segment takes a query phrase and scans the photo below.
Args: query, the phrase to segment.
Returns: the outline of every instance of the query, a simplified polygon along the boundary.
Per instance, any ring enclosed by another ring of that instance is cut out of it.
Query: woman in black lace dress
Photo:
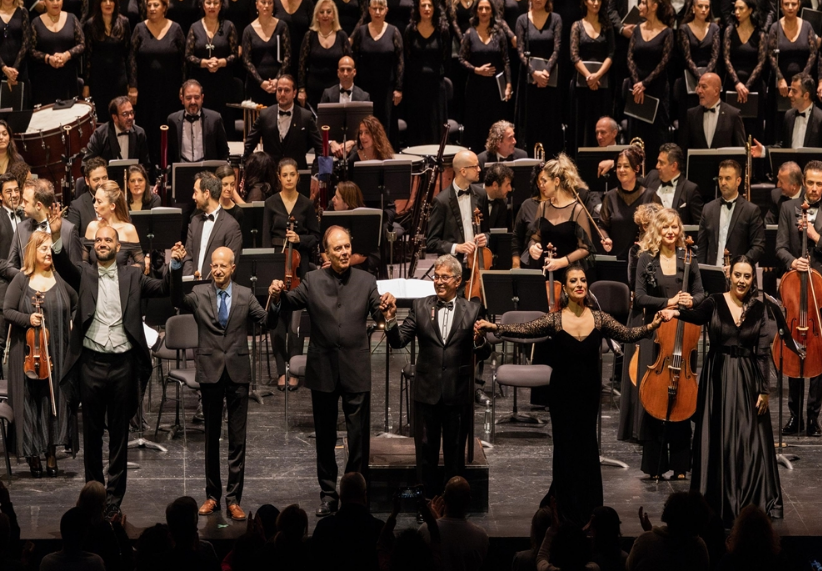
[[[79,95],[77,77],[77,65],[73,60],[81,55],[85,49],[84,36],[78,19],[72,14],[62,10],[62,0],[45,0],[46,10],[44,14],[34,19],[32,23],[31,76],[33,96],[32,101],[35,105],[40,104],[44,105],[53,103],[57,100],[70,99]]]
[[[108,109],[110,101],[116,97],[126,95],[128,91],[127,65],[130,48],[132,31],[128,19],[119,13],[119,3],[114,0],[95,0],[92,15],[84,24],[85,49],[84,63],[85,61],[83,98],[91,97],[95,104],[98,122],[105,122],[110,120]]]
[[[497,325],[480,320],[476,326],[479,330],[494,332],[497,336],[518,337],[537,337],[551,335],[553,339],[549,358],[553,371],[549,388],[550,411],[553,434],[553,479],[547,495],[556,498],[560,519],[581,526],[588,522],[593,509],[603,505],[603,493],[596,428],[601,387],[601,381],[598,361],[603,337],[629,343],[647,336],[661,324],[661,317],[656,317],[650,324],[628,330],[607,314],[593,309],[588,293],[588,283],[583,269],[575,264],[567,268],[563,285],[562,310],[548,314],[532,322],[518,325]]]
[[[415,6],[412,23],[407,26],[404,37],[406,88],[406,121],[408,128],[406,136],[406,142],[408,146],[432,144],[441,138],[443,124],[447,121],[446,95],[444,80],[447,66],[451,58],[451,38],[444,14],[438,1],[434,0],[419,0]]]
[[[342,57],[351,55],[351,46],[347,34],[341,27],[336,6],[332,0],[319,0],[316,5],[310,29],[301,40],[302,44],[300,51],[298,81],[298,100],[301,105],[309,104],[316,111],[324,90],[338,83],[337,69],[339,61]]]
[[[244,29],[242,40],[242,60],[247,73],[245,88],[246,98],[263,105],[269,106],[276,105],[276,79],[281,75],[289,73],[292,41],[288,27],[285,22],[273,16],[274,0],[257,0],[256,4],[258,17]]]
[[[734,4],[734,14],[736,23],[725,28],[723,46],[723,56],[726,75],[724,89],[728,91],[735,91],[740,102],[746,103],[749,93],[757,93],[759,98],[759,119],[744,119],[746,133],[751,134],[758,140],[763,140],[761,118],[765,116],[765,78],[768,42],[765,30],[761,26],[757,0],[736,0]]]
[[[4,39],[0,43],[0,69],[3,73],[3,78],[13,86],[19,83],[24,85],[25,94],[29,93],[30,87],[27,61],[32,42],[32,32],[28,12],[14,0],[4,0],[0,5],[0,33]]]

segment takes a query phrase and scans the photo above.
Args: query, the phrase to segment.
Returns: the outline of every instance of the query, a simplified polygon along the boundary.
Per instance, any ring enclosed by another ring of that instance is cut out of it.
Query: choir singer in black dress
[[[80,21],[72,14],[62,10],[63,0],[45,0],[46,12],[32,22],[32,37],[31,54],[32,64],[31,75],[34,104],[51,104],[58,100],[70,99],[78,95],[77,74],[78,67],[75,61],[85,50],[85,43]]]
[[[289,72],[292,54],[292,41],[299,45],[300,38],[292,40],[288,27],[285,22],[273,16],[274,0],[257,0],[256,5],[258,17],[244,29],[242,37],[242,60],[247,73],[245,88],[246,97],[259,105],[273,106],[276,102],[277,77]]]
[[[110,120],[108,105],[115,97],[126,95],[128,90],[127,62],[129,57],[132,31],[128,19],[119,13],[119,2],[115,0],[96,0],[93,7],[94,12],[85,23],[83,28],[85,41],[83,98],[91,97],[95,103],[98,123]]]
[[[307,103],[316,111],[324,90],[334,85],[337,80],[337,69],[340,59],[351,54],[351,45],[346,32],[341,29],[336,6],[332,0],[321,0],[316,4],[310,29],[301,40],[299,58],[298,89],[298,101],[303,107]]]

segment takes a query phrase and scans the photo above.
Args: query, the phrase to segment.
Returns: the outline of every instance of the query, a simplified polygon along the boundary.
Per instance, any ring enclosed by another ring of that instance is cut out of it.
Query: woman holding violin
[[[57,476],[56,448],[80,443],[69,405],[72,396],[65,391],[69,385],[58,386],[58,382],[62,377],[62,366],[69,342],[70,323],[77,304],[77,295],[52,268],[51,234],[35,230],[32,234],[24,254],[22,268],[9,285],[4,301],[3,316],[11,326],[8,373],[10,401],[15,412],[15,436],[13,440],[18,456],[26,456],[33,477],[41,478],[43,474],[42,458],[46,459],[46,472],[49,477]],[[52,365],[50,379],[46,358]],[[44,329],[48,332],[46,336],[41,335]]]
[[[536,337],[551,335],[554,339],[549,363],[554,367],[549,394],[554,449],[553,460],[553,480],[548,495],[556,498],[560,520],[582,525],[589,520],[593,509],[603,504],[603,493],[597,441],[597,422],[601,385],[598,357],[603,336],[628,343],[645,337],[660,326],[662,319],[659,315],[650,324],[630,329],[620,324],[608,314],[592,309],[593,304],[588,293],[588,282],[581,264],[575,263],[566,268],[562,294],[562,309],[525,324],[499,325],[480,320],[476,325],[477,331],[492,331],[498,336],[521,337]]]
[[[666,319],[678,317],[682,321],[708,326],[710,349],[705,358],[700,379],[693,445],[693,471],[690,489],[701,492],[726,527],[731,527],[735,518],[745,505],[756,504],[772,518],[781,518],[783,510],[782,496],[769,410],[769,378],[770,346],[773,336],[767,324],[766,306],[758,299],[753,262],[745,256],[738,256],[731,261],[730,292],[711,295],[693,309],[668,309],[661,311]]]
[[[640,253],[636,271],[634,309],[644,311],[646,324],[651,322],[658,311],[664,309],[691,308],[700,303],[704,295],[696,256],[690,257],[687,273],[688,284],[684,284],[686,269],[686,246],[684,240],[684,233],[679,215],[673,209],[665,209],[657,213],[640,243]],[[690,446],[691,432],[690,419],[679,422],[669,422],[665,429],[662,421],[643,410],[640,421],[638,439],[643,445],[642,471],[654,479],[672,469],[675,479],[684,479],[690,468]],[[649,339],[640,342],[636,380],[641,393],[644,374],[657,360],[658,352],[673,352],[673,344],[666,343],[660,344]],[[682,359],[690,359],[691,352],[683,352]]]

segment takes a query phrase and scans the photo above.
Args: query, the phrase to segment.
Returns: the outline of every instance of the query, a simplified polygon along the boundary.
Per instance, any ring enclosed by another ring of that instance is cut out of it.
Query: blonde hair
[[[577,189],[582,188],[587,188],[586,184],[580,177],[576,166],[572,159],[562,152],[555,158],[546,162],[543,171],[551,180],[559,178],[559,188],[574,196]]]
[[[333,13],[332,31],[336,33],[338,31],[342,29],[339,22],[339,13],[335,3],[331,0],[320,0],[315,4],[311,24],[309,29],[319,33],[320,29],[318,21],[318,14],[322,5],[326,3],[330,5]]]
[[[51,241],[51,234],[48,233],[41,230],[37,230],[31,234],[29,241],[24,251],[23,263],[21,270],[24,275],[31,276],[34,272],[36,265],[36,253],[39,248],[47,239]]]
[[[646,251],[655,256],[659,253],[662,236],[662,231],[663,227],[674,222],[678,224],[680,231],[676,245],[677,248],[685,248],[683,226],[679,215],[674,209],[665,208],[656,213],[648,226],[646,231],[640,242],[640,253]]]
[[[117,182],[112,180],[108,180],[100,185],[97,190],[102,190],[106,196],[109,202],[115,205],[114,214],[120,222],[130,222],[130,217],[125,195],[120,188]],[[147,187],[146,192],[151,192]]]
[[[640,228],[643,234],[645,229],[649,226],[654,217],[659,211],[663,209],[662,205],[657,203],[648,203],[639,205],[634,213],[633,220]]]

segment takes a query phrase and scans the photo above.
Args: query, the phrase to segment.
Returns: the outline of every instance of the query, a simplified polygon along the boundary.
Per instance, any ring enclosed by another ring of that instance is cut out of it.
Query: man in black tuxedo
[[[142,298],[169,296],[172,272],[168,272],[164,281],[146,277],[141,270],[133,266],[116,264],[116,255],[120,248],[117,231],[109,226],[101,227],[96,233],[94,247],[97,261],[95,265],[72,261],[67,254],[62,237],[65,224],[59,216],[59,206],[53,206],[51,228],[55,269],[78,294],[79,298],[60,384],[68,390],[70,402],[76,401],[78,394],[83,408],[83,440],[85,475],[86,482],[95,480],[105,484],[102,449],[104,429],[109,431],[109,460],[106,516],[111,518],[120,512],[120,505],[126,490],[129,422],[137,410],[140,384],[146,384],[152,372],[152,363],[143,328],[142,311]]]
[[[282,158],[290,158],[296,161],[299,169],[307,169],[306,153],[313,149],[316,157],[322,154],[322,140],[311,112],[294,104],[295,93],[293,76],[283,75],[278,80],[276,93],[278,104],[262,111],[250,130],[245,142],[243,161],[253,153],[261,138],[263,142],[263,150],[270,155],[276,166]]]
[[[81,194],[71,202],[66,218],[77,228],[79,236],[84,237],[87,226],[91,221],[98,220],[94,205],[95,194],[100,185],[108,180],[107,161],[101,157],[93,157],[83,163],[84,179],[83,184],[77,184],[77,192]]]
[[[212,254],[210,266],[213,284],[195,286],[190,294],[183,296],[181,289],[176,287],[182,280],[172,280],[172,299],[175,307],[188,309],[193,313],[198,327],[198,350],[196,354],[196,377],[202,395],[205,432],[206,500],[199,510],[199,515],[209,515],[219,510],[222,491],[220,472],[220,441],[224,398],[227,411],[229,475],[226,491],[227,509],[232,520],[239,521],[247,519],[240,505],[242,497],[246,446],[246,425],[251,367],[247,339],[248,321],[265,326],[269,314],[260,305],[250,289],[233,281],[232,276],[236,268],[233,251],[228,248],[219,246]],[[180,273],[185,252],[179,242],[173,251],[172,272]]]
[[[516,147],[517,141],[515,137],[514,125],[507,121],[502,120],[496,122],[491,126],[485,146],[486,150],[482,152],[478,155],[479,166],[484,170],[486,162],[500,162],[511,161],[522,158],[527,158],[527,152]]]
[[[819,209],[822,204],[822,161],[815,160],[808,163],[804,171],[805,183],[805,196],[787,201],[781,205],[776,244],[776,254],[786,271],[808,272],[808,267],[822,273],[822,214]],[[789,405],[790,418],[783,429],[783,434],[796,434],[804,429],[804,423],[799,421],[803,406],[804,378],[789,378]],[[822,431],[818,419],[822,405],[822,375],[810,379],[807,408],[807,436],[822,437]],[[807,201],[809,205],[808,212],[807,244],[809,257],[805,257],[802,247],[802,233],[799,222],[802,212],[802,204]]]
[[[658,194],[664,207],[676,210],[684,224],[699,224],[701,218],[703,206],[703,199],[697,185],[685,178],[681,171],[681,167],[685,161],[684,153],[678,145],[671,143],[666,143],[660,146],[656,168],[646,174],[644,186]]]
[[[340,83],[324,90],[321,99],[320,103],[341,103],[370,101],[370,94],[353,84],[356,73],[355,60],[349,56],[344,56],[339,60],[337,73]],[[357,141],[353,138],[345,143],[345,149],[340,141],[330,141],[330,150],[337,158],[342,158],[349,153]],[[304,95],[304,90],[300,89],[300,97]]]
[[[697,256],[700,263],[725,267],[726,273],[731,269],[724,265],[724,250],[728,250],[731,258],[744,254],[756,264],[765,252],[765,227],[758,206],[746,200],[738,191],[741,180],[741,167],[735,160],[725,160],[720,163],[718,181],[721,196],[705,205],[699,227]]]
[[[681,147],[686,150],[697,149],[715,149],[725,147],[744,147],[746,143],[746,136],[740,110],[720,100],[721,82],[719,76],[714,73],[705,73],[699,80],[696,90],[699,100],[699,106],[687,110],[687,121],[684,126],[680,125],[681,137]]]
[[[185,247],[186,255],[183,264],[183,274],[187,276],[192,275],[207,276],[209,268],[209,262],[215,250],[223,245],[234,251],[235,263],[239,261],[242,248],[242,235],[240,227],[235,218],[221,208],[219,202],[222,190],[222,183],[213,173],[205,171],[195,175],[193,199],[199,212],[192,217],[188,229]]]
[[[2,203],[2,211],[0,211],[0,259],[8,259],[17,225],[23,223],[23,212],[20,207],[21,195],[17,179],[13,174],[7,172],[0,176],[0,199]],[[0,311],[0,354],[4,353],[8,333],[5,321]],[[7,288],[10,281],[0,276],[0,299],[4,299]],[[2,367],[0,367],[0,379],[3,378]]]
[[[783,121],[780,146],[786,148],[815,148],[822,147],[822,111],[812,103],[816,93],[816,83],[810,75],[802,73],[793,76],[788,95],[792,108],[785,113]]]
[[[486,193],[485,206],[481,208],[482,214],[487,220],[487,228],[504,228],[510,231],[511,227],[509,220],[507,198],[512,189],[511,184],[515,173],[508,167],[500,163],[496,163],[486,170],[484,181],[484,189]]]
[[[84,161],[99,156],[108,162],[120,159],[137,159],[142,166],[150,173],[151,163],[149,156],[147,139],[145,131],[134,123],[134,110],[127,96],[120,96],[113,99],[109,105],[110,121],[100,124],[93,133],[84,151]]]
[[[771,193],[771,205],[765,217],[765,224],[770,225],[777,224],[779,220],[779,215],[782,205],[787,201],[804,197],[804,176],[802,170],[796,162],[789,161],[782,164],[779,169],[777,175],[777,188],[773,189]]]
[[[179,162],[197,162],[207,160],[229,160],[229,150],[225,128],[220,113],[203,108],[204,97],[203,88],[198,81],[190,79],[183,83],[181,90],[181,99],[184,109],[171,114],[167,118],[168,130],[168,164]]]
[[[455,257],[447,254],[436,259],[433,276],[436,295],[414,300],[411,310],[401,326],[397,327],[395,305],[385,311],[387,336],[392,348],[403,348],[416,337],[419,341],[419,355],[413,387],[414,433],[418,482],[424,486],[426,497],[432,498],[442,493],[445,481],[455,476],[464,475],[466,446],[469,423],[473,421],[473,404],[470,400],[474,370],[474,352],[480,360],[489,357],[491,348],[483,336],[475,340],[474,323],[478,320],[481,306],[456,295],[462,277],[462,266]],[[437,470],[441,437],[446,479],[437,478]]]
[[[348,441],[348,457],[345,472],[367,473],[369,453],[371,371],[369,345],[366,329],[366,320],[369,314],[378,322],[383,320],[383,313],[395,300],[391,293],[379,295],[374,275],[350,267],[351,241],[348,231],[338,226],[331,226],[324,235],[323,245],[331,267],[308,272],[295,290],[284,292],[284,282],[274,280],[271,291],[272,303],[280,303],[280,311],[306,310],[312,323],[304,385],[311,390],[316,439],[318,480],[321,488],[321,503],[315,515],[325,517],[338,509],[336,447],[338,403],[342,397]]]

